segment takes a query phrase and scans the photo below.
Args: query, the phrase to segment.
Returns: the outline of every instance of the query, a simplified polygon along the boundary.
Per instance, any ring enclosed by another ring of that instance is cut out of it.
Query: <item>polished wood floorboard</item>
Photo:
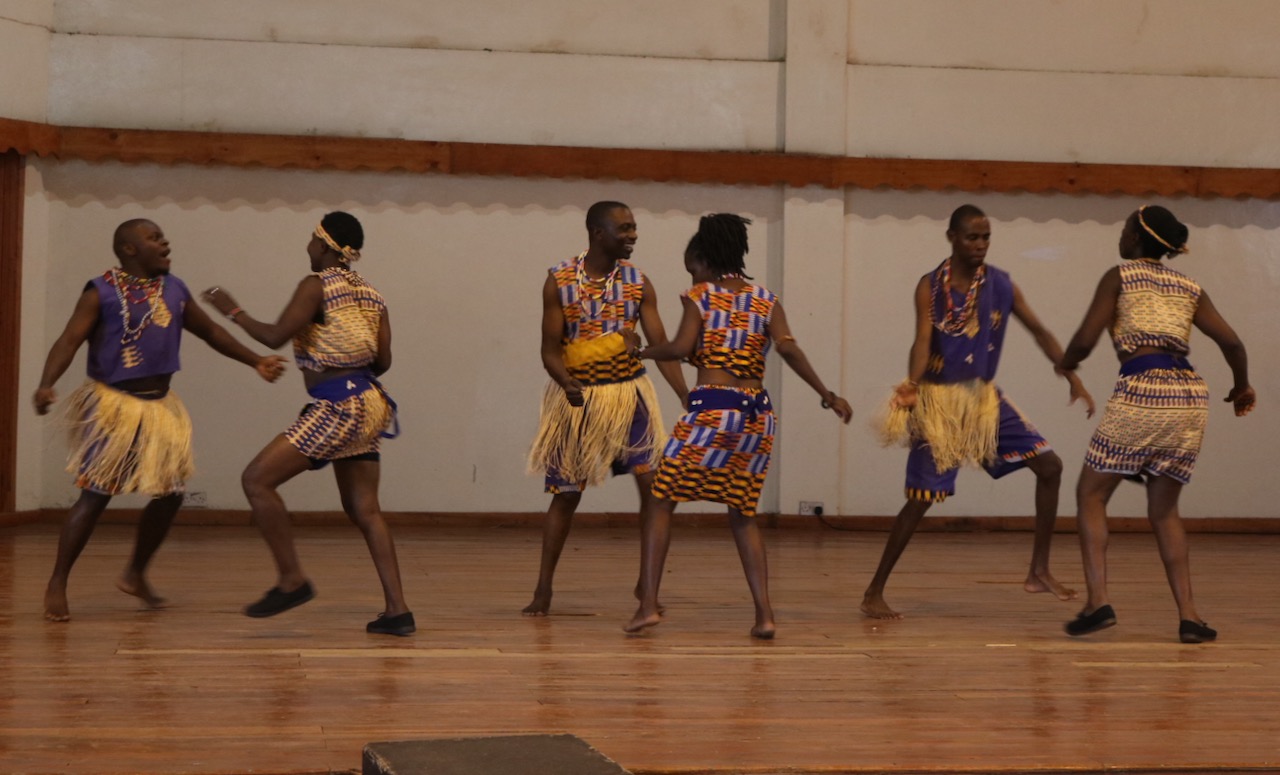
[[[1021,591],[1031,537],[1024,533],[921,533],[890,582],[888,600],[908,617],[890,624],[863,619],[856,608],[884,541],[882,532],[766,530],[779,632],[774,642],[753,642],[751,602],[727,528],[677,528],[663,591],[667,621],[638,638],[619,630],[631,614],[637,545],[634,528],[581,528],[571,535],[559,572],[552,617],[522,618],[537,571],[540,534],[531,528],[396,527],[404,580],[420,631],[406,639],[366,635],[362,627],[380,609],[381,597],[362,540],[352,527],[312,527],[298,530],[300,554],[319,591],[315,601],[270,620],[248,620],[238,610],[272,583],[267,552],[253,528],[178,526],[156,559],[152,580],[174,607],[148,612],[113,587],[131,547],[132,527],[103,524],[71,576],[71,623],[42,621],[42,593],[54,552],[57,526],[42,524],[0,530],[0,773],[298,773],[358,771],[365,742],[535,732],[572,732],[635,773],[936,772],[1159,770],[1179,772],[1280,767],[1279,536],[1192,535],[1192,559],[1200,611],[1222,634],[1217,644],[1193,646],[1176,642],[1177,617],[1150,534],[1113,536],[1111,577],[1120,626],[1087,639],[1069,640],[1060,627],[1080,606]],[[1057,536],[1054,567],[1062,579],[1081,583],[1075,535]]]

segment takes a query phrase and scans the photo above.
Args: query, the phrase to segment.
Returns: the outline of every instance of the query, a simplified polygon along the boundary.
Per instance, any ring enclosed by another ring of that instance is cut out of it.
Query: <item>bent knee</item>
[[[1064,470],[1064,466],[1060,456],[1051,451],[1037,457],[1034,469],[1037,476],[1042,479],[1061,479]]]
[[[267,479],[263,470],[259,467],[251,464],[241,474],[241,485],[246,497],[251,498],[272,492],[274,488]]]

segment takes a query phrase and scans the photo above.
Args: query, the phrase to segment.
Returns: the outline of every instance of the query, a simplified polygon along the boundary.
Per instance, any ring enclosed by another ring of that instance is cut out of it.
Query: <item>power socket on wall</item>
[[[799,514],[802,516],[822,516],[824,512],[824,507],[823,502],[817,501],[800,501],[799,506]]]
[[[183,508],[207,508],[208,502],[207,493],[203,491],[189,491],[183,494]]]

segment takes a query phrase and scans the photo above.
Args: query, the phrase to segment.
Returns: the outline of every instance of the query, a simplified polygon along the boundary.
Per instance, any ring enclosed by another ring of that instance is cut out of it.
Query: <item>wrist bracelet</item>
[[[244,310],[240,307],[236,307],[225,314],[226,318],[234,322],[237,315],[242,313]]]

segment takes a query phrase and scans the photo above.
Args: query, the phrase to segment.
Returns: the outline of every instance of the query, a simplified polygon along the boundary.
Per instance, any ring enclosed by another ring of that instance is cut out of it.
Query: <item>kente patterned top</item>
[[[591,278],[586,273],[583,265],[584,253],[552,267],[549,271],[556,284],[565,324],[562,340],[564,345],[598,338],[625,330],[633,330],[639,317],[645,282],[644,274],[628,261],[620,260],[610,274],[602,279]],[[587,385],[628,381],[646,372],[642,363],[624,348],[603,360],[566,366],[571,376]]]
[[[1145,345],[1184,355],[1189,352],[1189,339],[1201,292],[1200,286],[1192,279],[1162,264],[1139,260],[1128,260],[1119,266],[1121,286],[1111,333],[1116,350],[1121,353],[1130,353]]]
[[[700,340],[691,362],[699,368],[722,369],[741,379],[762,379],[765,372],[765,359],[772,343],[769,328],[772,313],[777,301],[776,294],[764,287],[750,284],[735,292],[713,283],[702,283],[681,294],[695,303],[701,312],[703,324]]]
[[[185,308],[192,297],[187,287],[177,276],[169,275],[148,279],[134,277],[118,269],[112,269],[88,282],[84,289],[95,288],[100,304],[99,322],[90,337],[87,367],[88,378],[110,385],[133,379],[177,372],[180,368],[179,354]]]
[[[1013,303],[1013,282],[1006,271],[984,264],[980,286],[976,277],[969,294],[962,294],[950,286],[949,258],[930,274],[932,335],[929,362],[925,377],[928,381],[949,384],[979,379],[990,382],[994,380]]]
[[[322,320],[309,325],[296,335],[293,341],[295,359],[299,368],[314,371],[343,368],[360,368],[370,365],[377,355],[377,339],[382,313],[386,306],[383,296],[352,269],[334,267],[315,273],[323,283]]]

